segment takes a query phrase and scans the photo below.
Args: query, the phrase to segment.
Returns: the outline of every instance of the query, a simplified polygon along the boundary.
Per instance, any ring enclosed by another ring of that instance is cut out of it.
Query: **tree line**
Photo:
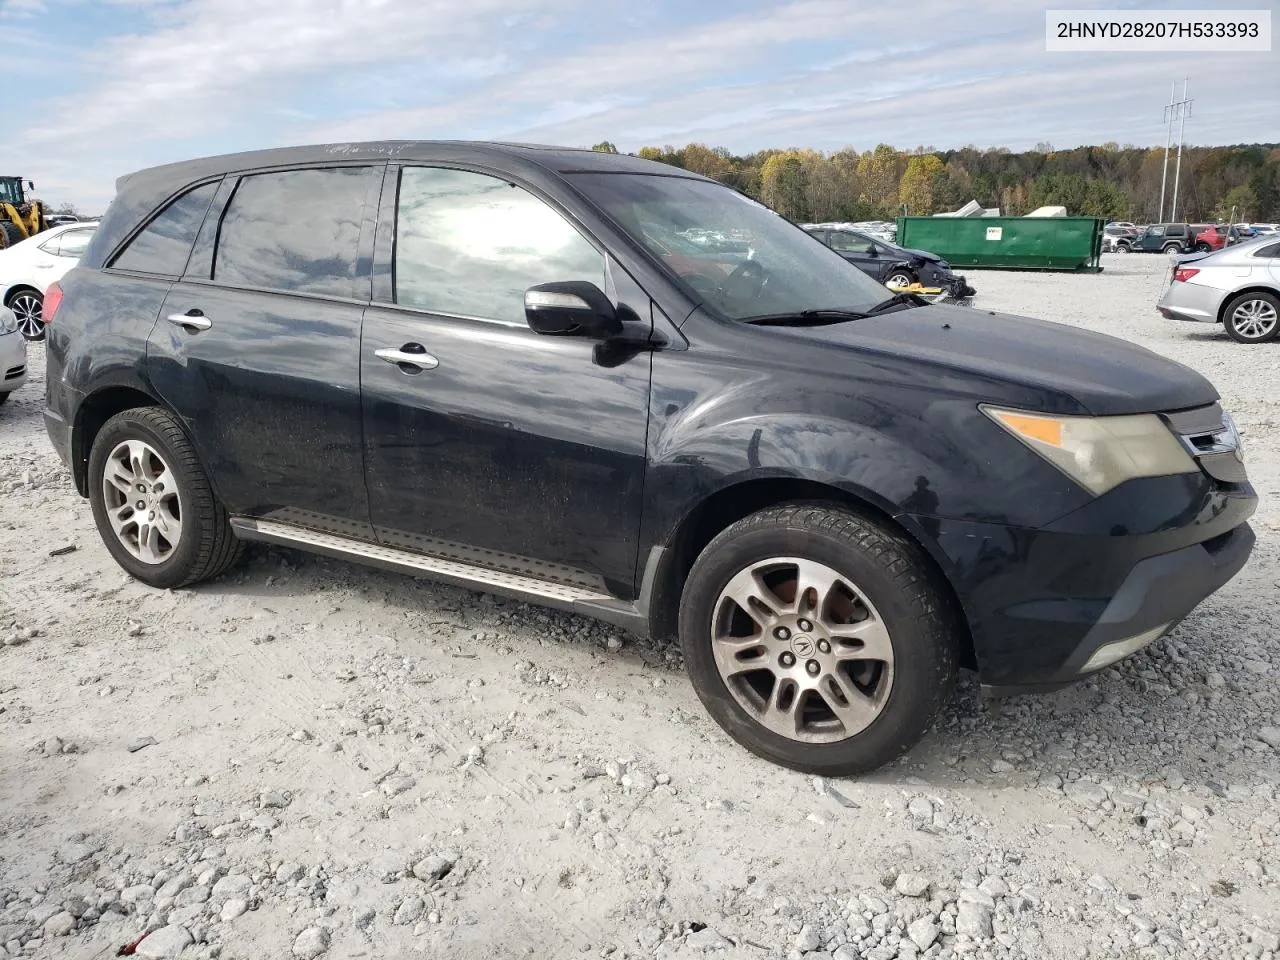
[[[797,222],[890,219],[903,214],[926,215],[953,210],[974,199],[1009,216],[1021,216],[1041,206],[1064,205],[1069,214],[1154,223],[1159,217],[1164,150],[1112,143],[1061,150],[1043,142],[1030,151],[1013,152],[1006,148],[942,150],[921,146],[907,152],[883,143],[862,153],[851,147],[830,153],[809,149],[770,149],[740,156],[696,142],[684,146],[642,147],[637,155],[715,178],[763,202],[782,215]],[[1226,220],[1267,222],[1280,221],[1280,143],[1209,147],[1184,147],[1178,189],[1178,220]],[[1176,157],[1171,154],[1168,167],[1164,217],[1170,219]],[[592,149],[617,153],[616,147],[606,140]]]

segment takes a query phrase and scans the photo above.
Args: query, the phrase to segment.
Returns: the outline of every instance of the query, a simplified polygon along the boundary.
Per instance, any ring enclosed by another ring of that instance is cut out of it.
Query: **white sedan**
[[[49,229],[0,251],[0,304],[11,309],[16,316],[22,335],[29,340],[39,340],[44,338],[44,325],[41,315],[43,296],[49,285],[62,278],[79,260],[97,227],[97,223],[73,223]]]
[[[25,343],[18,333],[18,323],[12,311],[0,306],[0,405],[8,400],[10,394],[25,383],[27,376]]]

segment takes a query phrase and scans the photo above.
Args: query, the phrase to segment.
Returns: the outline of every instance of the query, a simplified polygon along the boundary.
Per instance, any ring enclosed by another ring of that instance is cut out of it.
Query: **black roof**
[[[583,172],[633,172],[706,179],[673,166],[626,155],[600,152],[584,148],[502,142],[389,140],[385,141],[331,143],[277,148],[200,158],[145,169],[120,177],[116,183],[117,191],[124,191],[126,184],[137,186],[139,181],[192,181],[203,177],[243,170],[328,161],[394,160],[450,162],[490,162],[497,166],[538,167],[556,173]]]

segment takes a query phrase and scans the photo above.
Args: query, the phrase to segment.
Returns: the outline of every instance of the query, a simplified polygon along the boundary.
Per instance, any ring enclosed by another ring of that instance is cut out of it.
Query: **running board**
[[[411,575],[422,576],[470,589],[499,594],[534,603],[573,611],[635,629],[643,620],[635,605],[606,594],[571,585],[548,581],[435,556],[425,555],[271,520],[231,517],[231,527],[241,539],[293,547],[339,559],[352,560]]]

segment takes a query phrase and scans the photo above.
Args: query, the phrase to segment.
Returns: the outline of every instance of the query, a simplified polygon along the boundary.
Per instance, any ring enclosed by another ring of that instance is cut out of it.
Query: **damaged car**
[[[928,251],[905,248],[853,229],[811,224],[802,228],[883,285],[895,290],[917,285],[941,288],[948,299],[961,300],[973,297],[977,291],[961,276],[954,274],[949,263],[941,257]]]

